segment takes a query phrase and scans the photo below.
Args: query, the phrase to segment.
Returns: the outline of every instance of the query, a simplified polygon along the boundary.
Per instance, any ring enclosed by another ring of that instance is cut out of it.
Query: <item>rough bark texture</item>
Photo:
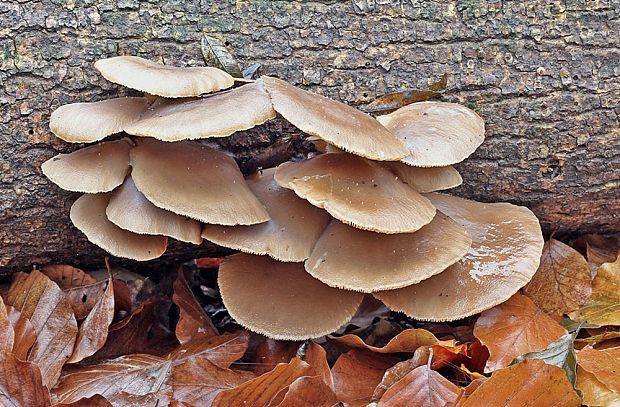
[[[471,158],[458,166],[465,181],[456,193],[483,201],[509,201],[526,205],[538,214],[546,231],[616,231],[620,229],[619,175],[620,161],[619,123],[620,79],[620,1],[557,1],[479,1],[359,0],[342,2],[268,1],[140,1],[45,0],[0,2],[0,214],[0,268],[6,272],[52,261],[64,261],[85,266],[101,264],[103,253],[88,243],[70,224],[67,213],[76,195],[62,191],[42,177],[39,164],[55,154],[77,148],[57,140],[48,130],[49,113],[61,104],[109,98],[123,91],[103,80],[91,66],[96,59],[121,54],[133,54],[175,65],[204,65],[200,42],[204,32],[223,39],[243,67],[261,62],[263,74],[275,75],[312,90],[355,105],[365,104],[381,94],[407,88],[423,88],[447,72],[449,82],[445,100],[461,102],[479,112],[487,124],[487,140]],[[254,167],[274,155],[263,150],[277,139],[277,132],[259,129],[255,139],[236,135],[237,151]],[[275,149],[278,161],[298,147],[279,142]],[[205,245],[199,250],[211,255],[218,250]],[[172,249],[173,256],[189,246],[183,245]]]

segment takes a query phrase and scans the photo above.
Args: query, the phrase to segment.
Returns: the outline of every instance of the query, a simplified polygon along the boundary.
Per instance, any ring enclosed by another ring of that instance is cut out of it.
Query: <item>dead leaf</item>
[[[0,353],[7,352],[11,352],[13,348],[14,340],[14,331],[12,326],[8,318],[7,310],[1,297],[0,298]]]
[[[401,332],[390,340],[387,345],[381,348],[369,345],[362,340],[359,336],[350,334],[339,337],[330,336],[330,338],[337,343],[353,349],[366,349],[378,353],[392,353],[407,352],[412,353],[421,346],[431,346],[439,343],[436,337],[428,331],[421,329],[408,329]]]
[[[483,312],[476,322],[474,329],[474,335],[488,348],[490,355],[485,368],[485,372],[491,372],[507,366],[518,356],[526,353],[544,350],[552,343],[566,333],[565,329],[544,313],[527,297],[517,293],[506,302]]]
[[[369,113],[375,113],[379,112],[384,113],[388,113],[412,103],[424,101],[440,96],[440,93],[447,87],[447,74],[444,74],[440,80],[430,85],[429,90],[405,90],[386,94],[376,99],[368,105],[363,110]]]
[[[340,356],[337,360],[332,369],[332,373],[334,382],[334,390],[339,400],[351,407],[364,407],[371,401],[374,390],[381,381],[386,370],[395,365],[400,360],[390,355],[384,355],[360,349],[354,349]]]
[[[222,335],[207,337],[209,338],[198,337],[193,340],[182,345],[169,354],[169,358],[181,360],[190,356],[203,356],[209,359],[213,363],[223,368],[227,368],[233,363],[244,355],[248,347],[249,335],[248,331],[242,331],[235,333],[227,333]]]
[[[334,386],[333,379],[329,365],[326,356],[326,352],[323,347],[314,342],[310,342],[309,346],[305,352],[302,359],[314,369],[314,374],[321,378],[325,385],[326,385],[332,390]]]
[[[56,404],[52,407],[112,407],[112,404],[106,400],[103,396],[98,394],[88,398],[83,398],[72,403],[67,404],[63,403]]]
[[[338,405],[338,400],[332,389],[324,383],[324,381],[318,376],[305,376],[297,379],[291,384],[282,401],[276,407],[333,407]]]
[[[21,317],[29,319],[37,334],[37,339],[28,356],[28,360],[34,363],[40,368],[44,384],[50,388],[54,386],[60,375],[62,367],[72,354],[78,330],[76,320],[70,305],[66,300],[60,288],[45,275],[35,270],[29,274],[17,273],[7,296],[6,303],[12,306],[21,313]]]
[[[442,407],[455,401],[460,393],[460,388],[452,383],[441,375],[433,370],[427,365],[423,365],[413,370],[387,390],[378,403],[378,407],[405,407],[415,405],[434,407],[432,406]]]
[[[379,401],[385,392],[408,374],[415,369],[428,363],[431,353],[429,345],[417,348],[412,358],[398,363],[386,370],[380,383],[375,387],[371,401],[375,402]]]
[[[545,243],[540,265],[532,280],[524,287],[524,293],[542,310],[552,316],[559,318],[563,315],[575,310],[586,303],[592,292],[592,279],[589,265],[585,258],[578,252],[569,246],[554,239],[551,239]]]
[[[272,370],[278,363],[287,363],[296,355],[299,344],[298,342],[284,341],[280,341],[260,336],[260,344],[256,347],[255,356],[253,362],[253,372],[258,375],[261,375]]]
[[[620,394],[611,390],[600,381],[597,379],[596,375],[578,366],[577,371],[577,378],[576,387],[583,393],[583,404],[589,406],[616,406],[620,405]]]
[[[66,289],[85,286],[97,283],[96,279],[80,269],[67,265],[47,265],[41,269],[41,272],[57,284],[62,289]]]
[[[207,65],[219,68],[227,72],[233,77],[242,78],[241,70],[239,65],[227,48],[225,44],[217,38],[204,34],[201,41],[201,50],[204,58]]]
[[[580,367],[592,374],[602,383],[608,388],[613,391],[620,393],[620,348],[612,348],[600,350],[588,346],[577,352],[577,360]]]
[[[186,281],[182,268],[179,268],[173,287],[174,288],[173,301],[179,308],[180,312],[179,320],[176,327],[176,335],[178,339],[182,344],[191,340],[199,335],[205,337],[218,335],[218,332],[205,312],[195,298]]]
[[[477,338],[474,342],[469,345],[467,353],[469,359],[466,365],[470,371],[475,372],[483,373],[487,362],[489,357],[489,352],[487,347],[483,345]]]
[[[103,293],[106,284],[105,280],[99,281],[87,273],[77,268],[67,265],[48,265],[41,269],[41,272],[47,276],[53,281],[62,289],[65,296],[72,308],[77,320],[81,320],[85,318]]]
[[[24,407],[39,406],[43,407],[51,405],[49,392],[43,384],[41,374],[38,367],[33,363],[21,361],[11,354],[6,352],[0,352],[0,394],[0,405],[5,406],[15,406]]]
[[[586,321],[587,323],[601,326],[606,325],[620,325],[620,257],[613,263],[605,263],[598,268],[597,274],[592,283],[592,294],[588,303],[581,308],[570,314],[571,318],[578,321]]]
[[[478,387],[463,402],[458,404],[459,407],[511,407],[534,406],[548,406],[579,407],[582,402],[568,381],[565,374],[561,368],[546,364],[540,360],[528,359],[522,362],[494,372],[492,376]]]
[[[73,353],[67,363],[76,363],[92,355],[105,345],[108,335],[108,329],[114,317],[114,294],[112,278],[110,275],[107,287],[97,302],[79,328],[79,329]]]
[[[196,267],[200,269],[215,269],[219,268],[219,267],[224,260],[225,258],[221,257],[213,258],[206,257],[204,258],[199,258],[195,260],[196,264]]]
[[[287,364],[279,364],[272,370],[256,378],[246,382],[232,389],[223,391],[218,394],[214,400],[213,407],[236,407],[241,405],[248,406],[266,406],[277,396],[297,379],[300,377],[312,374],[312,370],[311,366],[295,357]]]
[[[6,307],[8,319],[11,325],[13,334],[13,345],[12,352],[14,356],[20,360],[26,360],[29,352],[37,339],[37,334],[34,327],[29,319],[21,317],[21,313],[17,311],[11,306]]]

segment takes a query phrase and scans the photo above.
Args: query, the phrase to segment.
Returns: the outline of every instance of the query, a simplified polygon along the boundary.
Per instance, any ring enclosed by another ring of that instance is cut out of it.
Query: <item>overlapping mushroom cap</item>
[[[374,293],[375,297],[379,299],[392,309],[403,312],[416,319],[438,321],[455,320],[475,314],[505,301],[509,298],[530,280],[538,268],[544,242],[538,219],[531,211],[526,208],[506,203],[482,203],[442,194],[429,194],[428,197],[439,210],[452,218],[471,234],[473,242],[471,247],[463,259],[439,274],[412,286],[394,290]]]
[[[306,199],[314,205],[326,209],[333,217],[357,228],[384,233],[403,233],[414,232],[430,222],[436,213],[430,201],[408,186],[397,179],[390,171],[375,163],[358,156],[344,153],[326,153],[305,161],[284,163],[276,169],[275,179],[281,186],[292,189],[301,197]]]
[[[409,154],[400,161],[413,166],[428,167],[445,166],[457,163],[463,160],[473,153],[484,140],[484,121],[473,111],[461,105],[442,102],[421,102],[410,104],[384,116],[380,116],[376,119],[408,146]]]
[[[394,174],[398,176],[401,181],[409,185],[419,192],[424,193],[432,192],[449,189],[461,185],[463,180],[461,176],[453,166],[437,167],[415,167],[399,162],[384,162],[383,165],[391,170]]]
[[[108,81],[154,95],[173,98],[197,96],[231,87],[234,83],[234,79],[227,73],[217,68],[211,67],[193,67],[185,68],[163,65],[135,56],[119,56],[98,60],[94,65]]]

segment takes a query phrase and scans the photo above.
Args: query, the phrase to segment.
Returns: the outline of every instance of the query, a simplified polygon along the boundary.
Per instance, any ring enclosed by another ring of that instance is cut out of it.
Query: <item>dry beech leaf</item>
[[[491,372],[509,365],[516,357],[526,353],[544,350],[552,343],[566,333],[565,329],[543,312],[527,297],[517,293],[506,302],[483,312],[476,322],[474,329],[474,335],[488,348],[490,355],[485,368],[485,372]]]
[[[469,359],[466,363],[466,365],[470,371],[482,373],[483,372],[489,357],[489,353],[488,348],[481,343],[480,340],[477,339],[469,345],[467,353]]]
[[[589,406],[616,406],[620,405],[620,393],[611,390],[600,381],[597,379],[596,375],[578,366],[577,371],[577,380],[576,387],[583,393],[583,404]]]
[[[375,388],[371,401],[376,401],[380,400],[384,393],[395,384],[416,368],[427,364],[431,355],[430,347],[426,346],[417,348],[412,358],[398,363],[386,370],[380,383]]]
[[[540,265],[532,279],[524,288],[524,292],[537,306],[550,315],[559,317],[577,309],[586,303],[592,292],[592,279],[589,265],[585,258],[578,252],[570,246],[551,238],[544,246]]]
[[[363,110],[369,113],[374,113],[378,112],[387,113],[412,103],[424,101],[440,96],[440,93],[447,87],[447,74],[444,74],[440,80],[430,85],[429,90],[407,90],[386,94],[376,99]]]
[[[430,346],[440,343],[437,339],[431,332],[421,329],[408,329],[401,332],[389,341],[388,344],[381,348],[368,345],[357,335],[350,334],[339,337],[330,336],[330,339],[341,345],[354,349],[366,349],[378,353],[386,353],[413,352],[421,346]]]
[[[179,320],[176,327],[176,336],[181,343],[185,343],[199,335],[207,337],[211,336],[218,335],[217,330],[203,309],[195,298],[186,281],[182,268],[179,268],[173,287],[174,288],[173,301],[179,308],[180,312]]]
[[[169,358],[178,359],[195,355],[205,356],[213,363],[223,368],[227,368],[244,355],[248,347],[249,339],[249,334],[246,330],[235,333],[227,333],[222,335],[205,338],[200,336],[189,342],[181,345],[179,348],[171,352]]]
[[[111,402],[114,406],[123,407],[156,407],[171,406],[172,386],[165,385],[157,393],[149,393],[142,395],[131,394],[126,392],[122,392],[108,397],[107,400]]]
[[[386,370],[395,365],[399,360],[393,356],[379,354],[360,349],[354,349],[340,356],[337,360],[332,369],[332,373],[334,382],[334,390],[339,400],[343,402],[350,407],[365,407],[371,400],[375,389],[381,381]]]
[[[282,401],[276,407],[333,407],[338,405],[338,400],[332,389],[318,376],[305,376],[297,379],[291,384]]]
[[[577,361],[579,366],[590,373],[596,376],[596,378],[608,388],[613,391],[620,393],[620,348],[612,348],[600,350],[588,346],[577,352]]]
[[[112,404],[108,401],[101,395],[98,394],[88,398],[83,398],[69,404],[63,403],[56,404],[52,407],[112,407]]]
[[[105,280],[99,281],[87,273],[77,268],[67,265],[48,265],[41,269],[41,272],[47,276],[61,288],[66,298],[73,310],[77,320],[81,320],[85,318],[103,293],[106,284]]]
[[[297,379],[303,376],[307,376],[312,373],[312,367],[306,363],[295,357],[287,364],[279,364],[272,370],[256,378],[246,382],[232,389],[223,391],[218,394],[214,400],[213,407],[235,407],[243,405],[246,406],[263,406],[267,405],[277,396]]]
[[[256,348],[252,369],[255,374],[259,375],[271,371],[278,363],[288,363],[296,354],[300,344],[297,342],[275,340],[261,336],[260,339],[261,341]]]
[[[104,292],[99,298],[97,302],[79,328],[74,350],[68,363],[76,363],[92,355],[105,345],[108,335],[108,329],[114,317],[114,294],[112,278],[110,275],[107,287]]]
[[[379,407],[404,407],[414,405],[434,407],[442,407],[455,401],[460,393],[460,388],[452,383],[441,375],[433,370],[427,364],[414,369],[387,390],[381,398],[378,404]]]
[[[615,262],[602,264],[598,269],[597,274],[592,283],[592,294],[587,304],[581,308],[570,314],[571,318],[578,321],[585,321],[591,324],[600,325],[620,325],[620,256]]]
[[[568,381],[564,372],[561,368],[545,364],[542,360],[529,359],[504,369],[497,370],[489,379],[485,381],[465,399],[463,403],[458,403],[458,407],[511,407],[534,406],[548,406],[577,407],[581,405],[581,400]]]
[[[0,353],[5,352],[11,352],[13,348],[14,342],[14,331],[11,323],[8,318],[7,310],[1,297],[0,298]]]
[[[45,275],[35,270],[29,274],[17,273],[7,295],[6,303],[12,306],[21,313],[21,318],[29,319],[37,335],[37,339],[29,354],[28,360],[34,363],[40,368],[44,384],[50,388],[56,383],[61,373],[61,369],[72,353],[78,330],[76,320],[72,310],[59,287]]]
[[[310,342],[309,346],[306,350],[302,359],[313,368],[315,373],[329,388],[333,389],[334,386],[332,374],[328,363],[325,349],[321,346],[314,342]]]
[[[0,406],[17,406],[21,407],[40,406],[44,407],[51,405],[49,392],[42,382],[42,378],[39,369],[35,364],[18,360],[15,356],[9,353],[0,351]]]
[[[13,345],[12,352],[14,356],[21,360],[26,360],[29,352],[37,339],[37,334],[34,327],[28,318],[21,318],[21,313],[11,306],[6,307],[8,320],[10,321],[12,327],[13,337]]]

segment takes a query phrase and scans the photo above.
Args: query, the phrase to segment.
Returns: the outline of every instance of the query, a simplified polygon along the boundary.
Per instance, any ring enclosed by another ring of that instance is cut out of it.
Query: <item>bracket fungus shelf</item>
[[[223,300],[233,317],[244,327],[273,338],[299,340],[321,336],[336,330],[353,316],[365,293],[370,293],[393,309],[422,320],[443,321],[465,318],[506,300],[529,281],[538,267],[544,241],[538,220],[528,208],[502,203],[480,203],[438,193],[462,184],[462,178],[452,165],[467,158],[484,140],[484,122],[476,113],[461,105],[433,101],[413,103],[378,119],[347,105],[298,88],[279,79],[267,77],[235,87],[235,78],[215,68],[181,68],[165,66],[127,55],[96,62],[95,66],[107,80],[147,93],[143,96],[61,106],[51,115],[50,128],[62,140],[79,143],[97,142],[117,133],[121,139],[99,143],[50,159],[41,166],[45,175],[63,189],[85,193],[71,208],[70,220],[93,242],[115,256],[143,260],[163,255],[169,238],[200,245],[203,239],[242,252],[226,259],[220,267],[219,282]],[[230,155],[200,140],[228,136],[274,119],[278,113],[308,136],[308,140],[323,142],[323,153],[244,176]]]

